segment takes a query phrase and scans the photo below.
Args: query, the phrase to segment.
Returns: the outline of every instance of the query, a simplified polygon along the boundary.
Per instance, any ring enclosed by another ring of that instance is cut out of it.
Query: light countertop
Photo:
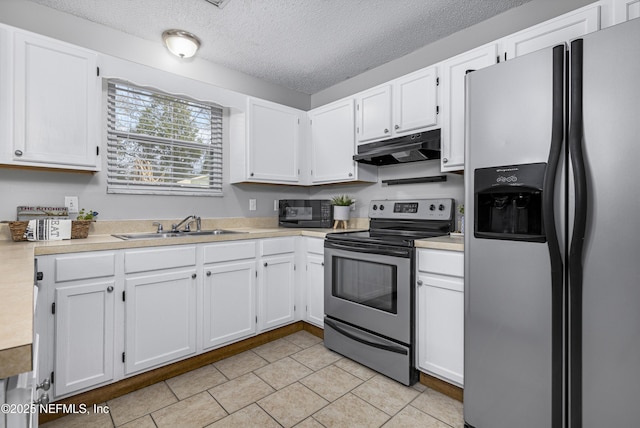
[[[322,238],[328,233],[339,232],[344,229],[295,229],[272,227],[263,227],[226,227],[225,228],[248,233],[223,235],[168,238],[157,240],[122,240],[107,234],[90,234],[88,238],[59,241],[24,242],[14,242],[10,240],[0,240],[0,258],[1,262],[0,283],[0,354],[0,379],[32,370],[33,306],[34,258],[39,255],[70,253],[90,251],[110,250],[225,241],[267,238],[286,236],[304,236]],[[462,237],[441,237],[416,241],[416,248],[430,248],[463,251]],[[366,225],[359,224],[350,230],[366,230]],[[121,230],[117,232],[131,232],[134,230]]]

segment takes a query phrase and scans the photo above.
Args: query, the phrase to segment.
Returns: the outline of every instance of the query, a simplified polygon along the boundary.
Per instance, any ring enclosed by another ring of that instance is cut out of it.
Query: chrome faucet
[[[179,232],[180,230],[179,229],[182,225],[186,223],[185,227],[183,231],[185,232],[189,232],[191,231],[190,227],[191,223],[195,221],[196,225],[197,231],[201,231],[201,218],[197,216],[193,215],[190,215],[177,224],[172,224],[172,227],[171,232]]]

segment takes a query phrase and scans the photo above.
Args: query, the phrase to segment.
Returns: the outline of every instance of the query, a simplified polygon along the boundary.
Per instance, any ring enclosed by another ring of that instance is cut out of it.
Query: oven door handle
[[[402,249],[380,248],[374,248],[363,246],[357,246],[332,242],[325,242],[325,248],[330,249],[337,249],[354,252],[364,253],[393,256],[397,257],[410,258],[411,254],[411,249]]]
[[[348,332],[341,328],[329,319],[325,318],[324,323],[328,325],[332,328],[337,332],[353,340],[369,346],[373,347],[387,351],[396,353],[404,355],[408,355],[408,351],[406,349],[399,347],[372,342],[352,334]]]

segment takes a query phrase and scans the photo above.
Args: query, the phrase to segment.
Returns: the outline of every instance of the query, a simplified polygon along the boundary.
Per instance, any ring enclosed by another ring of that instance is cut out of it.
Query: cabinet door
[[[306,321],[319,326],[323,328],[324,312],[324,256],[315,254],[307,254],[306,279],[307,297],[306,308]]]
[[[431,374],[461,386],[463,385],[464,341],[464,287],[462,278],[419,273],[418,278],[418,323],[417,327],[418,345],[418,364],[419,368]]]
[[[110,280],[78,285],[59,287],[55,288],[55,384],[55,396],[59,396],[103,383],[112,380],[114,375],[114,317],[115,301],[114,294],[115,281]]]
[[[640,16],[640,0],[613,0],[613,12],[614,24],[625,22],[632,19],[639,18]]]
[[[393,88],[393,133],[398,136],[408,134],[420,129],[431,127],[437,125],[437,67],[431,67],[405,76],[394,81]]]
[[[270,182],[287,182],[294,183],[299,180],[299,169],[298,162],[300,138],[300,111],[270,102],[256,99],[249,99],[248,136],[249,180],[254,180]]]
[[[19,164],[76,169],[99,170],[99,103],[100,85],[97,73],[97,54],[69,45],[27,33],[15,32],[14,37],[14,134],[13,163]]]
[[[355,120],[354,103],[352,99],[347,99],[315,110],[309,113],[311,124],[311,174],[313,183],[323,183],[354,180],[356,169],[353,157],[355,150]]]
[[[259,327],[261,331],[274,328],[294,321],[295,312],[294,311],[294,268],[295,258],[294,254],[261,258],[259,269],[259,280],[258,284],[259,292],[259,311],[258,315]]]
[[[255,293],[256,269],[254,260],[248,261],[227,263],[205,267],[204,288],[203,292],[204,304],[203,349],[212,348],[253,335],[256,331],[256,300]]]
[[[465,75],[469,72],[495,64],[497,60],[497,44],[492,44],[457,56],[441,63],[442,97],[441,107],[442,111],[442,146],[441,169],[443,171],[464,170],[465,135]]]
[[[553,46],[561,43],[568,42],[573,39],[598,30],[600,29],[600,6],[588,6],[574,12],[568,13],[561,16],[512,35],[503,39],[504,42],[506,59],[510,59],[541,49]]]
[[[166,363],[196,353],[196,276],[195,269],[151,273],[125,279],[125,373],[129,374]]]
[[[365,92],[358,97],[357,104],[358,125],[357,132],[357,136],[358,142],[366,142],[391,136],[391,117],[392,113],[391,102],[391,85],[384,85]]]

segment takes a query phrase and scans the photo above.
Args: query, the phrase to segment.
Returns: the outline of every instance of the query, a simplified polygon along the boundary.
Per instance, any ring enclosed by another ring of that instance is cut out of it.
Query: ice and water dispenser
[[[474,237],[479,238],[539,242],[545,242],[545,237],[542,210],[543,183],[546,163],[529,164],[495,167],[476,169],[474,177],[475,188]]]

